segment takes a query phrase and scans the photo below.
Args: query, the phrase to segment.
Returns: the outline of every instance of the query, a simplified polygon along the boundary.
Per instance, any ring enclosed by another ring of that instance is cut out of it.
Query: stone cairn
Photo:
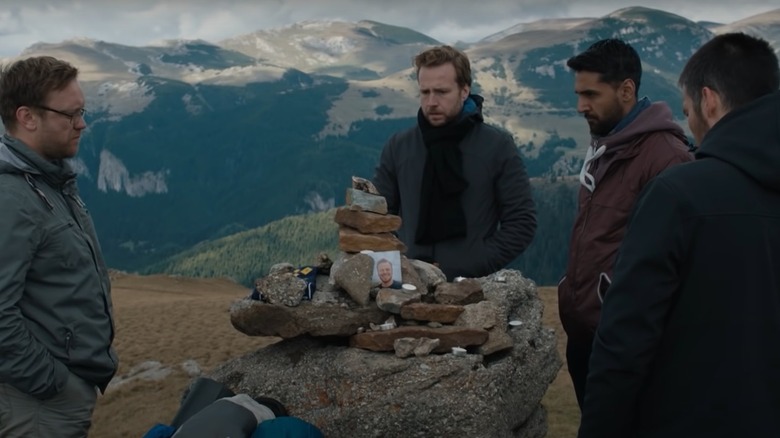
[[[405,287],[401,289],[378,288],[372,285],[374,259],[366,252],[399,250],[402,254],[407,248],[393,233],[401,227],[401,217],[388,213],[386,201],[367,180],[353,176],[353,187],[346,190],[346,206],[337,209],[334,219],[339,226],[339,247],[343,251],[340,258],[330,266],[328,279],[321,275],[317,280],[317,289],[311,301],[303,300],[306,283],[296,276],[293,265],[285,263],[275,265],[268,276],[259,281],[265,303],[243,301],[232,307],[231,320],[236,329],[251,336],[277,336],[288,339],[304,335],[347,337],[350,346],[375,351],[393,352],[400,357],[438,353],[466,354],[469,348],[474,353],[487,355],[513,347],[513,342],[506,332],[506,315],[501,315],[498,308],[485,300],[481,284],[474,279],[457,278],[455,282],[447,282],[446,276],[436,266],[401,256],[401,272]],[[317,266],[319,271],[327,271],[329,256],[321,254]],[[470,304],[473,311],[464,313]]]
[[[384,437],[491,437],[542,438],[547,433],[546,412],[540,401],[561,365],[555,346],[554,332],[542,327],[543,306],[534,283],[515,270],[503,270],[482,278],[448,280],[437,266],[404,257],[405,246],[391,233],[401,226],[401,218],[388,214],[386,202],[367,181],[353,177],[353,186],[347,190],[346,205],[338,209],[334,219],[339,225],[340,255],[332,262],[329,256],[321,253],[314,265],[316,272],[316,292],[307,299],[311,284],[299,276],[300,272],[290,263],[278,263],[257,284],[263,300],[241,299],[231,304],[230,317],[234,327],[247,335],[280,337],[278,342],[218,366],[209,376],[238,392],[271,397],[283,402],[291,414],[313,423],[329,437],[371,438]],[[374,260],[366,251],[400,251],[403,289],[385,289],[372,283]]]

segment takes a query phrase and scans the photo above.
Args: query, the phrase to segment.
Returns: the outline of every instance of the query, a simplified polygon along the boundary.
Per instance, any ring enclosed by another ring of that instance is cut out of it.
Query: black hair
[[[637,52],[632,46],[620,39],[611,38],[598,41],[589,46],[587,50],[567,60],[567,66],[576,72],[582,71],[600,73],[600,81],[616,86],[630,78],[635,84],[635,95],[638,96],[642,72],[641,61]]]
[[[717,92],[724,107],[729,110],[735,109],[765,95],[777,91],[780,86],[780,70],[777,56],[769,43],[761,38],[750,36],[743,33],[727,33],[716,36],[699,48],[689,59],[679,77],[678,84],[686,95],[690,97],[695,109],[700,106],[703,88],[707,87]]]

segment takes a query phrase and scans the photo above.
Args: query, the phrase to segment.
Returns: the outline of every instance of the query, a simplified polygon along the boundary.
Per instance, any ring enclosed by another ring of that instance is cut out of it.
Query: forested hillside
[[[313,264],[319,252],[326,252],[333,260],[339,255],[336,224],[333,220],[335,208],[322,212],[291,216],[257,228],[199,244],[193,248],[152,266],[143,272],[150,273],[162,272],[195,277],[229,277],[248,286],[252,284],[254,278],[265,275],[273,264],[287,262],[297,265]],[[572,178],[533,179],[533,189],[539,221],[536,237],[527,252],[510,265],[542,285],[555,284],[564,269],[571,225],[576,207],[576,184]]]

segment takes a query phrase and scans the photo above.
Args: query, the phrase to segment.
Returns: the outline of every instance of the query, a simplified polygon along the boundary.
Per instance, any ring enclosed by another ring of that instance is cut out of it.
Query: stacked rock
[[[337,209],[334,220],[339,226],[339,248],[346,253],[358,253],[365,250],[380,251],[387,251],[398,250],[402,253],[406,251],[405,245],[393,233],[401,227],[401,218],[396,215],[388,214],[387,202],[385,198],[379,194],[370,182],[359,178],[353,178],[353,187],[346,190],[346,206]]]
[[[347,337],[351,347],[379,352],[395,352],[397,357],[422,356],[430,353],[467,352],[489,355],[512,348],[514,342],[507,332],[508,305],[499,297],[493,300],[485,298],[482,281],[462,278],[451,284],[438,267],[419,260],[412,260],[401,254],[399,262],[403,284],[401,288],[384,288],[372,282],[372,273],[375,269],[374,252],[405,251],[407,247],[392,233],[401,227],[401,217],[388,213],[387,201],[368,180],[353,176],[352,187],[346,191],[346,206],[337,209],[334,220],[339,226],[339,245],[344,254],[333,263],[326,257],[330,273],[328,281],[316,281],[317,291],[311,301],[301,302],[304,281],[294,275],[292,264],[276,264],[267,278],[260,279],[266,302],[244,300],[231,308],[231,321],[237,329],[248,335],[275,336],[290,339],[305,335],[317,337]]]

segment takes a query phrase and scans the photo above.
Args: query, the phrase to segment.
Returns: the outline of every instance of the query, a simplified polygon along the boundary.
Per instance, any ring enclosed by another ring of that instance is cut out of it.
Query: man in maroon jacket
[[[641,76],[641,62],[637,53],[629,44],[617,39],[607,39],[596,42],[584,52],[568,60],[567,64],[574,72],[576,93],[578,97],[577,109],[587,120],[592,138],[580,174],[580,186],[578,209],[571,238],[566,273],[558,287],[560,317],[568,338],[566,354],[568,366],[580,408],[583,404],[590,355],[594,336],[600,315],[602,301],[610,284],[617,251],[623,238],[631,210],[639,193],[647,182],[669,166],[692,160],[683,130],[673,120],[669,106],[663,102],[651,103],[647,97],[637,99]]]

